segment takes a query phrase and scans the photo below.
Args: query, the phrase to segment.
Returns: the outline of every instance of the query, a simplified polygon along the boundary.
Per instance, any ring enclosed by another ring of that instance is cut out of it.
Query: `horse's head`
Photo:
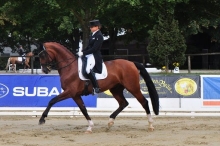
[[[52,59],[50,55],[49,55],[47,51],[42,44],[42,48],[39,54],[38,54],[40,61],[40,63],[42,67],[42,71],[46,74],[48,74],[51,70],[52,63]]]
[[[38,49],[35,49],[32,51],[33,55],[38,55],[39,54]]]
[[[39,55],[39,59],[42,67],[42,71],[47,74],[48,73],[52,70],[51,69],[52,66],[57,68],[58,71],[60,71],[60,70],[68,67],[74,63],[77,59],[77,57],[72,54],[69,50],[62,45],[58,43],[54,42],[46,42],[48,43],[44,43],[44,45],[40,45],[42,46],[38,48]]]

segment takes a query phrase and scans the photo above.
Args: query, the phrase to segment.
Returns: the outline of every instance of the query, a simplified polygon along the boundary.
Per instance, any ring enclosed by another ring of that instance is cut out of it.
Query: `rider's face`
[[[91,32],[94,32],[98,30],[98,26],[91,26],[90,28]]]

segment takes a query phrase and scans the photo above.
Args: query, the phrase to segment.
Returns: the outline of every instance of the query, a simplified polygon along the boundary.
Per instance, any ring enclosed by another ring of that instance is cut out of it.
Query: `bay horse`
[[[16,71],[15,63],[16,64],[22,64],[22,58],[20,57],[9,57],[8,62],[7,60],[7,64],[5,68],[5,69],[7,73],[10,64],[12,64],[12,69],[15,73]],[[34,53],[32,52],[30,52],[26,54],[27,55],[23,57],[25,57],[24,67],[23,71],[24,73],[24,70],[30,68],[29,61],[30,63],[30,57],[34,56]]]
[[[113,96],[118,102],[119,106],[110,116],[108,124],[108,130],[113,126],[116,116],[128,105],[128,101],[126,99],[123,94],[123,90],[126,89],[137,99],[142,106],[146,112],[149,125],[147,129],[153,131],[154,129],[153,124],[152,126],[153,121],[150,110],[148,105],[148,101],[143,95],[140,90],[139,77],[142,76],[145,81],[148,88],[149,93],[151,100],[154,113],[157,115],[159,114],[159,98],[155,87],[152,81],[150,76],[144,67],[144,66],[139,63],[120,59],[109,61],[104,62],[106,66],[108,72],[108,76],[104,79],[98,81],[101,92],[103,92],[109,89]],[[45,117],[47,117],[50,110],[53,105],[68,98],[72,98],[78,106],[88,122],[88,127],[85,133],[91,133],[94,125],[88,113],[81,96],[84,92],[85,81],[84,81],[79,78],[78,67],[78,56],[69,51],[67,48],[60,44],[55,42],[47,42],[40,45],[39,49],[38,47],[40,63],[42,67],[42,72],[48,74],[51,70],[51,66],[56,64],[60,79],[61,85],[63,92],[49,101],[48,105],[39,120],[39,125],[44,124],[45,122]],[[93,88],[91,83],[88,88],[89,93],[92,93]]]

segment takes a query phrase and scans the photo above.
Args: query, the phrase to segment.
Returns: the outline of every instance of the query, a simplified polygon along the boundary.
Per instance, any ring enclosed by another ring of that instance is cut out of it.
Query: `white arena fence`
[[[161,108],[160,113],[157,117],[177,117],[175,116],[182,117],[220,117],[220,112],[215,109],[192,110],[186,109],[175,109],[171,108],[173,109],[162,109]],[[45,108],[40,107],[38,108],[32,108],[26,107],[22,108],[18,107],[11,108],[3,107],[4,108],[0,108],[0,115],[3,116],[28,116],[37,117],[41,116]],[[74,108],[70,107],[66,108],[61,107],[57,108],[56,107],[52,108],[48,115],[51,116],[63,116],[76,117],[83,116],[83,115],[79,108]],[[87,108],[88,112],[91,117],[109,117],[112,112],[117,109],[109,108]],[[125,108],[119,115],[119,116],[124,117],[146,117],[146,113],[145,112],[142,108],[138,109],[138,108],[133,109],[129,108]],[[154,116],[153,111],[151,111],[153,116]]]
[[[153,82],[154,82],[159,94],[160,98],[160,111],[159,116],[155,116],[156,117],[170,116],[187,117],[205,116],[214,117],[220,117],[220,92],[219,88],[212,88],[215,87],[220,87],[220,76],[215,75],[201,75],[198,82],[189,76],[185,77],[180,76],[169,79],[167,77],[158,79],[153,77]],[[54,88],[55,84],[59,84],[59,79],[56,81],[54,80],[60,77],[57,75],[0,75],[0,116],[31,116],[35,117],[41,116],[46,107],[48,102],[48,98],[54,97],[55,92],[61,92],[60,87]],[[98,116],[102,116],[109,117],[111,113],[118,108],[118,104],[116,100],[107,92],[106,93],[98,94],[97,98],[93,97],[85,97],[85,104],[87,107],[88,112],[91,117]],[[146,113],[138,101],[130,95],[125,92],[129,106],[122,111],[119,116],[133,117],[137,116],[141,117],[145,117]],[[81,112],[78,107],[74,106],[69,106],[64,103],[64,106],[56,107],[52,107],[50,113],[49,111],[49,116],[67,116],[74,117],[83,116]],[[185,89],[186,84],[190,90],[183,94],[180,89],[181,86]],[[43,76],[43,79],[48,78],[51,78],[51,82],[49,79],[44,83],[43,81],[40,81],[40,86],[37,81],[42,78],[40,77]],[[29,80],[33,80],[34,85],[30,85],[31,81],[26,83],[20,82],[27,78],[28,82]],[[159,86],[158,81],[163,81],[167,88]],[[152,115],[154,116],[151,106],[151,100],[147,97]],[[43,102],[37,103],[31,101],[31,99],[36,99]],[[164,95],[160,95],[160,94],[165,92],[166,89],[170,92]],[[175,96],[171,98],[169,97],[161,97],[162,96]],[[145,89],[141,89],[146,96]],[[87,106],[92,102],[93,106]],[[180,88],[176,85],[180,83]],[[10,82],[13,80],[15,82]],[[48,86],[46,85],[47,81]],[[50,83],[53,82],[53,85]],[[167,87],[169,84],[169,88]]]

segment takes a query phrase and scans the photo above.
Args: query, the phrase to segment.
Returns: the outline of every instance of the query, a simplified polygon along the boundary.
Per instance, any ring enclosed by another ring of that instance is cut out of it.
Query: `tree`
[[[47,23],[46,18],[51,18],[51,11],[54,10],[54,14],[56,14],[54,9],[57,8],[57,5],[49,6],[48,1],[33,0],[33,1],[22,0],[18,1],[14,0],[9,0],[7,1],[3,1],[2,6],[1,4],[0,10],[1,14],[2,14],[6,15],[8,19],[5,19],[2,27],[4,27],[4,33],[7,34],[7,38],[5,38],[7,42],[8,45],[13,49],[15,44],[22,44],[23,46],[30,46],[30,38],[35,38],[40,39],[42,35],[45,31],[45,27],[44,27]],[[10,38],[9,36],[8,38],[8,34],[10,34]],[[30,49],[29,47],[27,48],[24,49]]]
[[[204,30],[210,29],[219,27],[220,19],[220,11],[219,9],[220,5],[220,1],[218,0],[190,0],[186,3],[178,3],[175,7],[175,19],[179,21],[180,28],[183,33],[185,37],[187,37],[193,34],[202,33],[204,32]]]
[[[145,1],[137,0],[100,0],[96,1],[86,0],[76,0],[72,1],[66,0],[18,0],[1,0],[0,3],[0,41],[7,39],[11,39],[9,44],[13,46],[12,43],[17,41],[26,43],[27,39],[32,38],[44,41],[56,40],[57,41],[64,42],[68,39],[74,43],[78,43],[73,41],[78,39],[79,35],[79,28],[82,29],[83,35],[83,42],[85,46],[88,40],[88,36],[90,33],[88,26],[88,22],[93,19],[99,19],[103,25],[102,32],[106,35],[110,35],[110,54],[113,54],[114,50],[114,44],[117,39],[117,33],[124,29],[126,34],[123,38],[126,43],[133,39],[140,40],[148,37],[148,30],[153,28],[153,27],[158,20],[158,16],[162,13],[167,14],[165,13],[173,14],[175,20],[178,20],[180,29],[186,38],[190,35],[204,32],[209,33],[214,39],[219,40],[220,36],[216,29],[218,30],[220,19],[219,20],[220,12],[219,8],[220,6],[220,1],[216,0],[149,0]],[[12,33],[12,37],[8,38],[8,33]]]
[[[77,0],[73,1],[65,0],[57,0],[57,1],[62,8],[67,10],[71,12],[72,13],[75,20],[78,24],[78,27],[82,29],[83,34],[82,37],[83,35],[82,41],[83,39],[83,46],[85,46],[88,44],[88,40],[90,32],[88,25],[89,25],[89,21],[94,19],[98,19],[98,13],[99,13],[103,12],[104,8],[108,7],[109,4],[113,2],[112,1],[104,0],[93,1],[89,0]]]
[[[172,63],[177,62],[181,65],[183,65],[186,59],[184,54],[185,54],[186,47],[185,40],[179,29],[178,25],[178,21],[175,20],[171,14],[167,14],[163,15],[161,14],[159,17],[159,23],[154,26],[153,30],[149,31],[150,35],[150,42],[147,48],[149,52],[149,54],[151,61],[155,66],[160,67],[166,65],[168,71],[169,67],[168,66],[174,64]]]

